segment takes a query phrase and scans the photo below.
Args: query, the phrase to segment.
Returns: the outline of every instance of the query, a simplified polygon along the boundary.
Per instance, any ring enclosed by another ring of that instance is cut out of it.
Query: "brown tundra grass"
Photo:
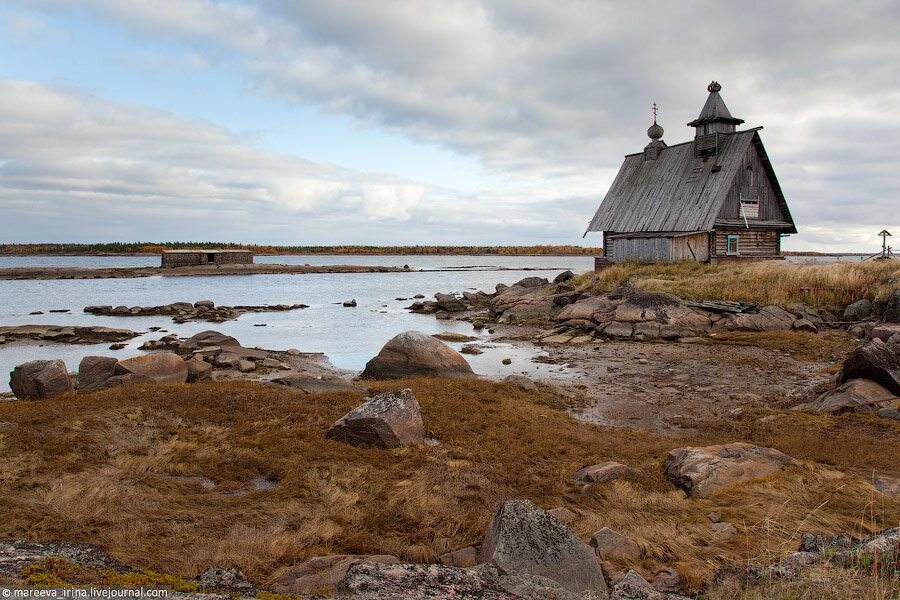
[[[16,421],[20,428],[0,440],[0,539],[67,540],[97,544],[130,566],[189,577],[212,565],[239,568],[260,586],[270,585],[308,557],[333,553],[389,553],[411,562],[435,561],[440,553],[480,544],[491,517],[504,500],[528,497],[544,508],[566,506],[581,516],[570,525],[584,539],[605,525],[636,539],[645,551],[639,563],[621,563],[651,576],[663,562],[680,567],[690,588],[712,575],[718,565],[774,560],[797,548],[800,532],[861,534],[900,523],[900,499],[879,496],[869,483],[873,475],[900,477],[900,424],[858,414],[834,417],[792,413],[746,411],[740,419],[699,423],[695,431],[677,439],[583,424],[549,407],[559,402],[549,390],[530,394],[490,381],[416,380],[370,383],[371,393],[411,386],[421,404],[427,433],[441,443],[391,450],[358,448],[324,438],[327,427],[362,400],[356,392],[308,396],[252,382],[226,382],[173,386],[139,386],[40,401],[0,403],[0,421]],[[689,499],[662,476],[661,463],[670,448],[740,440],[776,447],[802,462],[778,475],[718,493],[708,500]],[[570,477],[577,469],[606,460],[621,461],[649,475],[645,481],[616,481],[581,494],[570,489]],[[707,514],[718,509],[741,533],[727,544],[713,544]],[[249,488],[258,475],[279,483],[274,489],[229,495]],[[216,482],[212,490],[181,476],[203,476]]]
[[[579,289],[586,290],[594,274],[600,278],[589,290],[596,294],[607,292],[629,281],[637,287],[649,291],[667,292],[689,300],[720,300],[754,302],[788,307],[794,303],[802,303],[812,307],[836,310],[858,300],[875,297],[884,301],[892,290],[900,287],[900,260],[827,264],[818,266],[803,266],[780,261],[722,263],[713,265],[690,262],[649,264],[628,262],[614,265],[595,273],[587,273],[576,278],[575,283]]]

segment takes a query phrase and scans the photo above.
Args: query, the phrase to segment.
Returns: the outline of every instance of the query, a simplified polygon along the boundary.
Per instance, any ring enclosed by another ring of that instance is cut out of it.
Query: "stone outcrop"
[[[873,411],[885,405],[896,398],[895,394],[877,383],[864,379],[854,379],[842,384],[835,389],[821,395],[815,401],[795,406],[794,410],[809,410],[822,412],[837,413],[853,410],[854,411],[864,410]]]
[[[781,470],[794,459],[777,450],[757,446],[742,442],[704,447],[686,447],[671,450],[664,461],[663,468],[667,477],[678,487],[699,498],[708,498],[712,493],[735,484],[763,478]]]
[[[884,312],[882,316],[883,320],[890,323],[900,323],[900,288],[893,291],[886,303]]]
[[[727,315],[715,323],[714,329],[729,331],[789,331],[793,329],[793,324],[797,320],[794,315],[779,307],[771,305],[761,308],[757,313],[740,313]]]
[[[49,558],[60,558],[85,568],[122,573],[132,570],[116,560],[99,547],[88,544],[68,542],[43,542],[2,540],[0,544],[0,577],[16,578],[25,569]]]
[[[114,307],[110,305],[94,306],[86,306],[83,312],[98,315],[123,317],[132,316],[172,316],[175,323],[182,323],[190,321],[222,322],[235,319],[242,314],[251,313],[287,311],[308,308],[306,304],[286,304],[255,306],[215,306],[213,302],[208,300],[193,302],[177,302],[165,305],[155,306],[120,306]]]
[[[604,594],[607,588],[601,568],[592,550],[561,522],[528,500],[512,500],[505,502],[493,519],[484,538],[479,559],[479,563],[490,563],[507,573],[524,573],[544,577],[557,582],[563,587],[575,593],[594,592]]]
[[[605,483],[623,477],[637,479],[645,478],[643,474],[623,464],[613,461],[606,461],[602,463],[582,468],[572,475],[572,482],[583,486],[587,486]]]
[[[419,404],[410,388],[396,391],[386,392],[367,399],[364,403],[342,417],[326,433],[327,438],[340,440],[355,445],[395,448],[424,442],[424,429]]]
[[[301,374],[296,374],[274,379],[271,381],[276,384],[283,385],[296,389],[308,394],[349,391],[360,392],[366,392],[365,388],[360,387],[353,384],[346,380],[336,376],[327,376],[317,377]]]
[[[74,392],[74,387],[70,379],[64,361],[58,360],[35,360],[16,366],[10,374],[10,388],[17,398],[21,400],[38,400],[62,394]]]
[[[389,555],[330,555],[315,557],[303,563],[288,575],[277,582],[272,588],[274,592],[281,594],[306,594],[321,593],[325,591],[334,591],[339,583],[345,576],[351,567],[360,563],[371,564],[397,564],[401,561],[397,557]]]
[[[119,360],[111,357],[95,356],[86,356],[81,361],[79,365],[78,376],[78,385],[77,390],[79,394],[90,393],[104,389],[106,389],[108,380],[115,375],[116,366]]]
[[[227,593],[239,597],[254,597],[259,590],[246,578],[243,573],[233,568],[209,567],[198,575],[194,580],[200,586],[202,590],[213,590]]]
[[[133,376],[145,379],[147,383],[166,384],[172,384],[185,383],[188,375],[188,367],[183,359],[174,353],[156,353],[139,356],[121,361],[116,366],[116,375]],[[138,382],[136,377],[128,378],[125,383]]]
[[[837,383],[843,383],[853,379],[866,379],[876,382],[896,395],[900,395],[900,345],[885,343],[881,340],[876,338],[851,352],[842,364],[837,377]]]
[[[430,377],[475,378],[475,374],[464,358],[453,349],[432,337],[416,331],[407,331],[396,336],[387,342],[378,355],[369,361],[361,375],[361,379],[394,379],[425,376]]]
[[[23,325],[22,325],[0,327],[0,335],[8,341],[17,340],[33,340],[47,342],[73,344],[93,344],[107,342],[120,342],[136,337],[140,333],[129,330],[97,326]]]

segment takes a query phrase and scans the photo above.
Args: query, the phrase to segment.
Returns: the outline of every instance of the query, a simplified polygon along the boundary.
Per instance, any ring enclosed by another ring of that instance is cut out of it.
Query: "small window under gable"
[[[729,255],[737,255],[739,252],[739,243],[740,235],[727,235],[727,248],[726,253]]]
[[[740,203],[741,217],[748,219],[759,219],[759,200],[753,199],[747,199],[741,198]]]

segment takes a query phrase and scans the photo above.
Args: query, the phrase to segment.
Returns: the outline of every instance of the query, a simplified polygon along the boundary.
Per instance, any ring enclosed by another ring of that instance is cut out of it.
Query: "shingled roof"
[[[766,172],[785,221],[757,224],[782,229],[784,233],[797,233],[783,194],[764,148],[757,128],[722,136],[717,156],[706,160],[695,157],[693,141],[671,146],[662,151],[656,160],[644,160],[643,153],[627,155],[610,189],[590,223],[586,232],[652,232],[683,233],[713,230],[731,186],[741,167],[742,160],[751,144],[756,148]]]

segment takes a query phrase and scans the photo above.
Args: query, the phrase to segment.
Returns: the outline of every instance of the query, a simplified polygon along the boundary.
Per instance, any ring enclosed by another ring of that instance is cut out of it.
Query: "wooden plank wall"
[[[742,162],[726,198],[718,217],[722,219],[741,219],[739,198],[750,199],[758,199],[760,203],[758,220],[765,221],[785,221],[778,203],[773,188],[760,159],[759,154],[754,146],[750,145],[743,158]]]
[[[641,238],[608,238],[606,247],[607,257],[614,262],[621,262],[625,260],[658,261],[672,261],[672,239],[661,237],[643,237]]]
[[[705,262],[709,260],[709,242],[707,233],[696,233],[698,234],[688,235],[671,238],[672,248],[672,260],[676,261],[685,260],[689,260],[701,262]]]
[[[734,230],[717,230],[713,233],[714,239],[714,252],[716,257],[734,256],[727,253],[727,241],[728,235],[739,235],[739,256],[749,257],[760,256],[780,256],[780,236],[777,231],[766,229],[736,229]]]

